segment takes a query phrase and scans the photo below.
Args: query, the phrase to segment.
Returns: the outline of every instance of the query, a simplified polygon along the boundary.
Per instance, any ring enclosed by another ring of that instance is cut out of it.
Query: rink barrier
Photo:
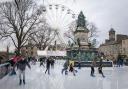
[[[128,66],[128,61],[127,61],[123,63],[125,64],[124,65]]]
[[[0,64],[0,79],[7,75],[10,71],[10,63],[3,63],[5,64]]]
[[[90,61],[82,61],[80,64],[81,67],[91,67],[92,62]],[[102,62],[102,66],[105,67],[113,67],[113,62],[109,61],[107,62]],[[74,64],[75,67],[78,67],[79,65],[78,61],[75,61]],[[96,63],[96,67],[98,67],[100,63],[98,60]]]

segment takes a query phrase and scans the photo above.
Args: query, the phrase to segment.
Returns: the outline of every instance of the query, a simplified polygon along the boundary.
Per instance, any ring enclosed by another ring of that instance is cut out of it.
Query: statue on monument
[[[78,14],[77,26],[78,27],[85,27],[86,25],[85,26],[86,22],[85,17],[82,11],[81,11],[79,15]]]

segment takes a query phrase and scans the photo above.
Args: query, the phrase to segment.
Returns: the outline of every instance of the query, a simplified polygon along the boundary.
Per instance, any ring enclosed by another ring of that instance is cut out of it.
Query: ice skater
[[[78,69],[81,69],[81,63],[82,62],[78,61]]]
[[[44,65],[45,58],[40,58],[40,66],[46,67]]]
[[[65,71],[65,75],[68,75],[68,65],[69,65],[68,61],[66,61],[63,66],[63,68],[61,72],[63,75],[64,70]]]
[[[74,76],[77,74],[74,74],[78,71],[76,70],[75,70],[73,65],[72,62],[69,66],[69,72],[72,72]]]
[[[102,70],[102,64],[100,64],[98,68],[99,75],[100,74],[103,76],[101,77],[105,77]]]
[[[46,62],[46,68],[45,75],[47,72],[48,71],[49,76],[50,74],[50,69],[51,61],[49,57]]]
[[[16,52],[16,54],[12,59],[11,57],[10,63],[12,66],[12,70],[10,74],[11,75],[16,75],[15,67],[17,62],[22,59],[21,55],[18,55]]]
[[[12,57],[9,61],[9,62],[11,65],[11,67],[10,76],[15,75],[16,75],[15,66],[14,68],[15,62],[14,63],[13,59]]]
[[[94,72],[95,74],[95,71],[94,67],[96,63],[94,62],[96,61],[92,61],[91,66],[91,74],[89,74],[93,77],[95,77]]]
[[[55,61],[52,57],[51,62],[51,68],[54,68]]]
[[[16,63],[18,64],[16,64],[19,71],[19,85],[23,84],[22,83],[22,78],[21,78],[23,75],[23,83],[25,84],[26,83],[25,80],[25,70],[27,65],[31,70],[31,68],[28,62],[25,58],[22,58],[21,60]]]

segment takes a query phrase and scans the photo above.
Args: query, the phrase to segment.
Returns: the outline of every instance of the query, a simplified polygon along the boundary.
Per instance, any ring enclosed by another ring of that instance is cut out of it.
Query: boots
[[[25,84],[25,80],[23,80],[24,85]]]
[[[22,80],[20,78],[19,85],[21,85],[22,84]],[[25,80],[23,80],[23,84],[27,84],[26,83]]]
[[[19,85],[23,84],[22,83],[22,80],[20,78]]]

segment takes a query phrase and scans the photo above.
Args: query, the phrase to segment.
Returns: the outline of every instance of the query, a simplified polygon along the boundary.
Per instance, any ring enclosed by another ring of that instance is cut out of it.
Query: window
[[[31,55],[33,55],[33,51],[31,51]]]

